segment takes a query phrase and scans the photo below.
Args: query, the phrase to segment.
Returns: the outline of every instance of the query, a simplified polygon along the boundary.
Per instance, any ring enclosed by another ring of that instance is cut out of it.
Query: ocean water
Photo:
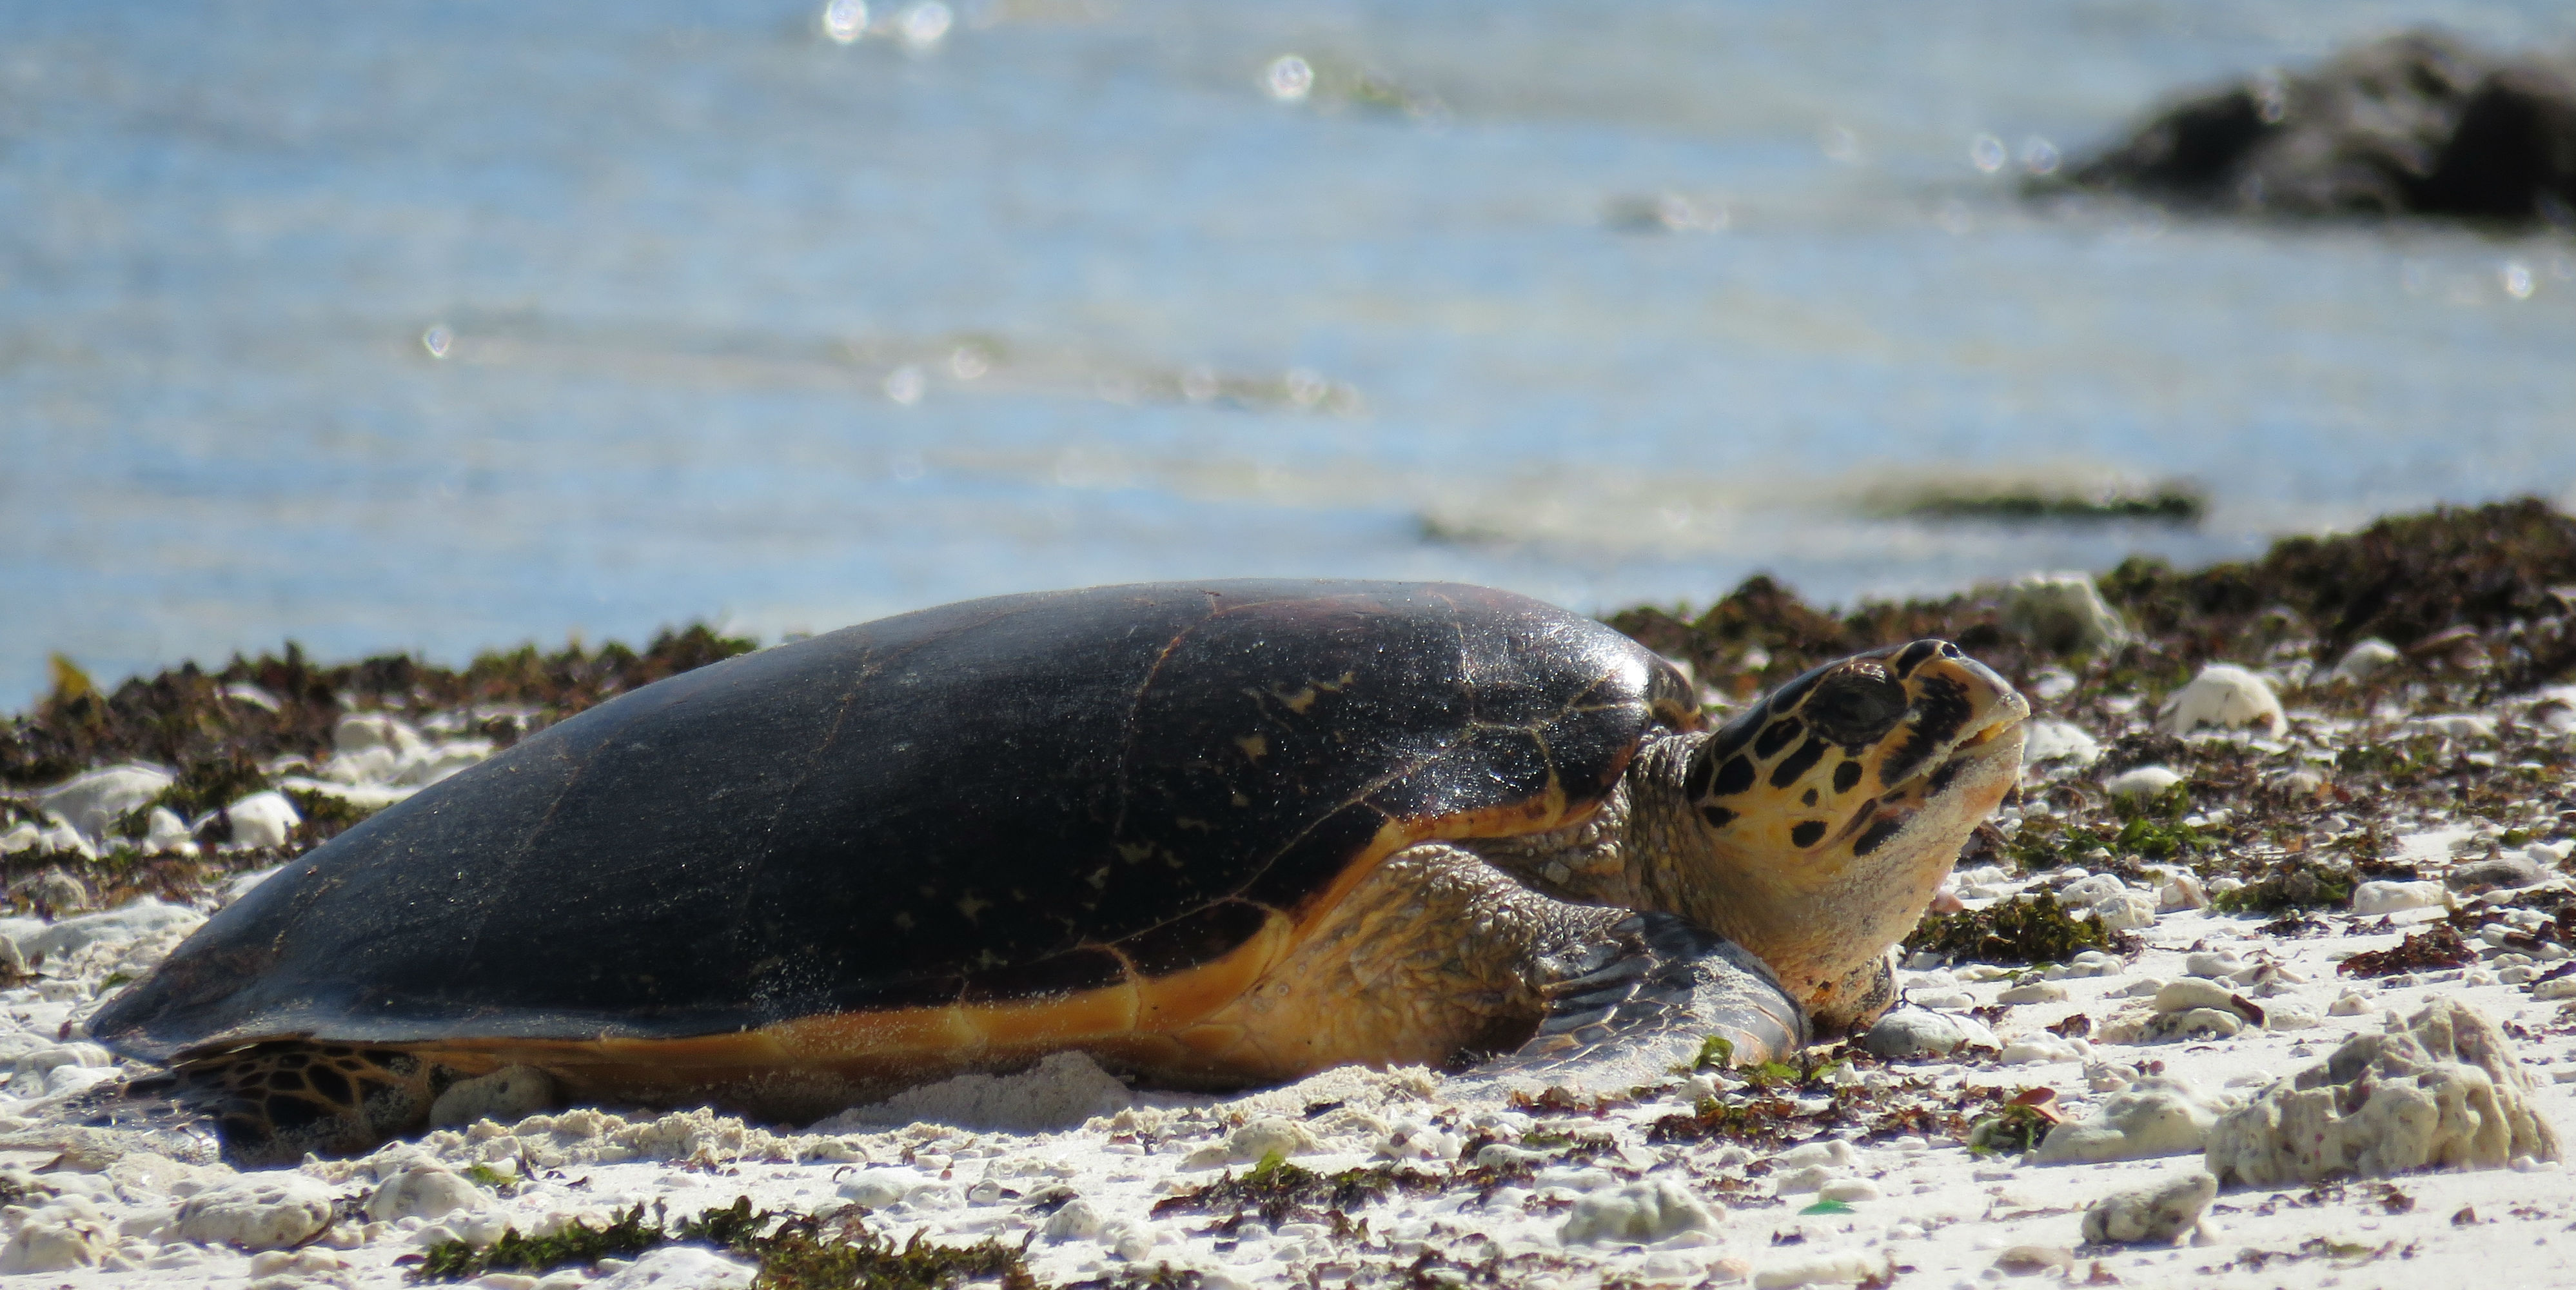
[[[2196,563],[2402,507],[2576,489],[2576,240],[2411,226],[2278,228],[2177,220],[2123,204],[2031,204],[2020,176],[2111,138],[2161,96],[2426,21],[2496,46],[2576,44],[2576,8],[2536,2],[1858,0],[1845,4],[1393,0],[1376,6],[997,0],[937,4],[463,3],[0,6],[0,708],[38,692],[52,650],[104,677],[296,640],[326,657],[626,637],[702,617],[767,638],[978,594],[1109,581],[1250,574],[1463,578],[1513,587],[1591,611],[1644,600],[1701,603],[1763,570],[1822,600],[1944,590],[2036,568],[2100,568],[2135,550]],[[2199,526],[1946,523],[1884,518],[1884,498],[1929,484],[2029,478],[2196,482],[2213,503]]]

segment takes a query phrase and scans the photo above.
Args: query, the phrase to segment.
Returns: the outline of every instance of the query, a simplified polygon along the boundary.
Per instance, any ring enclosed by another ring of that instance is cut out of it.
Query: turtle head
[[[1944,640],[1921,640],[1829,663],[1801,675],[1713,733],[1690,755],[1683,786],[1691,823],[1705,845],[1687,847],[1679,911],[1762,956],[1823,1027],[1857,1024],[1885,1003],[1877,966],[1890,946],[1912,931],[1975,825],[1993,810],[2018,778],[2028,704],[2006,681]]]

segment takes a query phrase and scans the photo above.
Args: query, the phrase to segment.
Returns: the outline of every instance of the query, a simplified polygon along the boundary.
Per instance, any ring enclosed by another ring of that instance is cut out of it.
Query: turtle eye
[[[1828,741],[1848,746],[1875,742],[1895,726],[1908,707],[1908,696],[1902,684],[1889,677],[1883,668],[1862,664],[1826,677],[1802,707],[1809,725]]]

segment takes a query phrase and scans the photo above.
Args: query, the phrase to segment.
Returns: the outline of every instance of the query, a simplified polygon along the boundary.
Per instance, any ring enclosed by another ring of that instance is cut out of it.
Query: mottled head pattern
[[[1796,678],[1710,736],[1693,757],[1684,786],[1691,809],[1713,839],[1716,864],[1693,916],[1759,953],[1822,1019],[1834,1015],[1834,991],[1913,927],[1975,824],[1993,810],[2018,776],[2027,704],[2005,681],[1946,641],[1922,640],[1827,664]]]

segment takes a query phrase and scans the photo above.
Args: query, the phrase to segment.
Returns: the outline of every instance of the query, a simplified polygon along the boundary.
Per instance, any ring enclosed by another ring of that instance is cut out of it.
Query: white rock
[[[334,751],[340,757],[352,757],[379,751],[392,754],[388,765],[417,756],[426,751],[427,743],[418,731],[400,719],[383,713],[350,713],[341,716],[335,724],[333,734]]]
[[[2102,977],[2122,975],[2128,966],[2116,955],[2101,950],[2085,950],[2076,955],[2064,966],[2067,977]]]
[[[1041,1236],[1050,1241],[1078,1239],[1087,1240],[1098,1237],[1105,1227],[1097,1210],[1086,1200],[1078,1197],[1068,1201],[1049,1215],[1041,1230]]]
[[[2200,909],[2209,906],[2209,897],[2196,877],[2188,874],[2181,874],[2165,882],[2158,890],[2158,912]]]
[[[2453,999],[2435,999],[2399,1032],[2356,1035],[2326,1061],[2270,1088],[2253,1104],[2222,1117],[2208,1134],[2206,1164],[2217,1179],[2261,1188],[2348,1176],[2374,1177],[2423,1168],[2495,1168],[2521,1156],[2557,1161],[2561,1152],[2556,1133],[2531,1104],[2531,1080],[2503,1037],[2483,1014]]]
[[[2220,663],[2207,665],[2196,678],[2168,701],[2155,725],[2170,734],[2185,734],[2205,726],[2230,731],[2260,724],[2276,737],[2286,729],[2288,719],[2270,684],[2260,676],[2240,666]]]
[[[2496,738],[2498,726],[2495,718],[2476,714],[2442,714],[2415,717],[2405,724],[2412,731],[2435,734],[2461,742],[2487,741]]]
[[[6,830],[0,830],[0,855],[7,855],[35,849],[43,843],[44,833],[33,822],[22,821]]]
[[[283,793],[272,790],[251,794],[225,808],[234,829],[229,847],[233,849],[270,849],[284,846],[302,818]]]
[[[1983,1043],[1992,1047],[1992,1033],[1972,1019],[1933,1011],[1917,1006],[1899,1007],[1884,1015],[1860,1040],[1861,1046],[1874,1055],[1889,1060],[1944,1056],[1966,1044]]]
[[[59,1272],[96,1265],[104,1255],[115,1247],[115,1237],[96,1219],[87,1215],[45,1211],[29,1218],[0,1250],[0,1274]]]
[[[333,1190],[319,1181],[290,1171],[245,1174],[223,1186],[196,1194],[181,1205],[173,1226],[181,1239],[254,1251],[296,1246],[316,1236],[330,1223],[333,1207]]]
[[[2063,1001],[2069,996],[2065,986],[2054,981],[2038,980],[2023,983],[2003,990],[1996,996],[1999,1003],[2011,1005],[2056,1002]]]
[[[1686,1231],[1714,1231],[1717,1226],[1716,1213],[1680,1183],[1668,1178],[1658,1178],[1624,1184],[1616,1189],[1590,1193],[1581,1198],[1559,1233],[1563,1244],[1642,1244],[1663,1241]]]
[[[2084,1240],[2090,1243],[2175,1244],[2192,1231],[2217,1192],[2218,1180],[2205,1171],[2194,1171],[2152,1187],[2115,1193],[2096,1202],[2084,1215],[2082,1226]]]
[[[1869,1179],[1857,1178],[1845,1178],[1824,1183],[1817,1189],[1820,1200],[1849,1203],[1881,1199],[1882,1193],[1878,1185]]]
[[[441,1093],[429,1109],[429,1123],[435,1126],[469,1125],[485,1118],[507,1126],[551,1107],[557,1097],[554,1079],[538,1067],[515,1065],[456,1083]]]
[[[2531,992],[2533,999],[2540,1001],[2555,1001],[2576,997],[2576,977],[2561,977],[2539,982]]]
[[[1280,1117],[1265,1116],[1254,1118],[1233,1130],[1225,1140],[1226,1151],[1230,1159],[1241,1162],[1257,1162],[1272,1154],[1288,1157],[1315,1152],[1320,1147],[1313,1134],[1301,1123]]]
[[[2195,976],[2181,979],[2166,984],[2155,993],[2152,1006],[2161,1014],[2207,1008],[2236,1011],[2233,992],[2214,981]]]
[[[2069,768],[2080,768],[2098,760],[2102,750],[2099,741],[2087,731],[2069,722],[2049,719],[2034,719],[2025,722],[2024,766],[2037,766],[2043,763],[2062,762]]]
[[[2373,637],[2356,642],[2336,664],[2331,674],[2333,680],[2346,683],[2358,683],[2402,659],[2402,654],[2392,643]]]
[[[67,918],[22,935],[10,933],[28,959],[60,957],[94,944],[122,945],[165,934],[185,934],[205,922],[205,916],[193,910],[145,897],[111,910]]]
[[[2329,1005],[2328,1012],[2334,1016],[2353,1016],[2366,1015],[2372,1010],[2373,1004],[2367,996],[2355,990],[2347,989]]]
[[[1849,1142],[1839,1139],[1822,1139],[1801,1144],[1772,1158],[1773,1167],[1782,1169],[1821,1165],[1847,1169],[1856,1167],[1862,1163],[1861,1157]]]
[[[1020,1133],[1055,1131],[1078,1127],[1091,1117],[1112,1115],[1134,1103],[1132,1091],[1084,1052],[1072,1051],[1051,1054],[1029,1069],[1005,1075],[970,1073],[910,1089],[877,1103],[841,1113],[808,1128],[813,1133],[849,1133],[873,1126],[903,1125],[926,1120],[975,1129]]]
[[[2111,778],[2104,785],[2106,791],[2116,797],[2153,796],[2164,792],[2183,782],[2183,777],[2172,769],[2159,765],[2137,766]]]
[[[66,1068],[102,1068],[114,1066],[115,1058],[103,1047],[93,1043],[69,1043],[43,1046],[20,1056],[11,1064],[10,1074],[13,1087],[24,1087],[18,1082],[31,1075],[41,1080],[56,1070]]]
[[[873,1210],[892,1206],[929,1180],[914,1169],[889,1166],[858,1171],[837,1186],[837,1194],[842,1198]]]
[[[167,770],[142,764],[124,764],[91,770],[34,795],[38,806],[94,842],[104,841],[118,818],[152,801],[175,783],[175,776]]]
[[[2087,653],[2116,647],[2130,638],[2129,628],[2118,613],[2104,601],[2090,575],[2080,572],[2032,573],[2021,576],[2005,586],[1999,596],[2000,619],[2004,628],[2057,653]]]
[[[147,818],[147,829],[143,844],[145,851],[152,853],[195,854],[197,849],[186,822],[176,813],[165,807],[154,807]]]
[[[2126,886],[2117,876],[2110,874],[2091,874],[2067,884],[2058,890],[2057,895],[2062,902],[2089,906],[2106,897],[2119,894],[2127,890]]]
[[[2444,884],[2432,881],[2380,881],[2365,881],[2355,889],[2352,899],[2352,912],[2360,916],[2380,916],[2414,909],[2438,907],[2444,904],[2446,897]]]
[[[2230,976],[2246,967],[2245,961],[2233,953],[2221,951],[2200,951],[2187,954],[2185,960],[2185,974],[2190,977],[2211,978]]]
[[[410,1166],[385,1179],[366,1201],[365,1211],[370,1220],[388,1223],[412,1216],[431,1221],[457,1210],[480,1209],[493,1199],[493,1195],[440,1163],[424,1162]]]
[[[1852,1251],[1816,1255],[1757,1271],[1753,1278],[1753,1290],[1791,1290],[1795,1287],[1825,1284],[1856,1284],[1883,1276],[1889,1271],[1884,1262],[1874,1262],[1865,1254]]]
[[[2082,1041],[2063,1038],[2044,1033],[2016,1037],[2005,1045],[1998,1056],[1999,1064],[2017,1065],[2061,1061],[2083,1060],[2089,1053],[2089,1046]]]
[[[2125,891],[2094,904],[2091,911],[2103,927],[2110,930],[2138,930],[2153,926],[2161,907],[2160,899],[2140,891]]]
[[[2242,1031],[2248,1019],[2234,1009],[2192,1008],[2178,1011],[2159,1013],[2149,1020],[2141,1036],[2148,1043],[2192,1038],[2229,1038]]]
[[[2321,1024],[2321,1019],[2310,1004],[2297,999],[2281,998],[2269,1003],[2265,1010],[2265,1028],[2276,1032],[2313,1028]]]
[[[591,1283],[595,1290],[643,1290],[647,1287],[659,1287],[663,1290],[749,1290],[758,1271],[755,1265],[720,1254],[709,1248],[692,1245],[665,1245],[645,1252],[630,1265],[605,1278]]]
[[[2127,1091],[2108,1096],[2085,1120],[2053,1128],[2034,1154],[2034,1162],[2046,1165],[2140,1159],[2181,1154],[2201,1149],[2211,1126],[2233,1103],[2226,1099],[2204,1097],[2187,1082],[2174,1077],[2152,1076],[2140,1080]]]

